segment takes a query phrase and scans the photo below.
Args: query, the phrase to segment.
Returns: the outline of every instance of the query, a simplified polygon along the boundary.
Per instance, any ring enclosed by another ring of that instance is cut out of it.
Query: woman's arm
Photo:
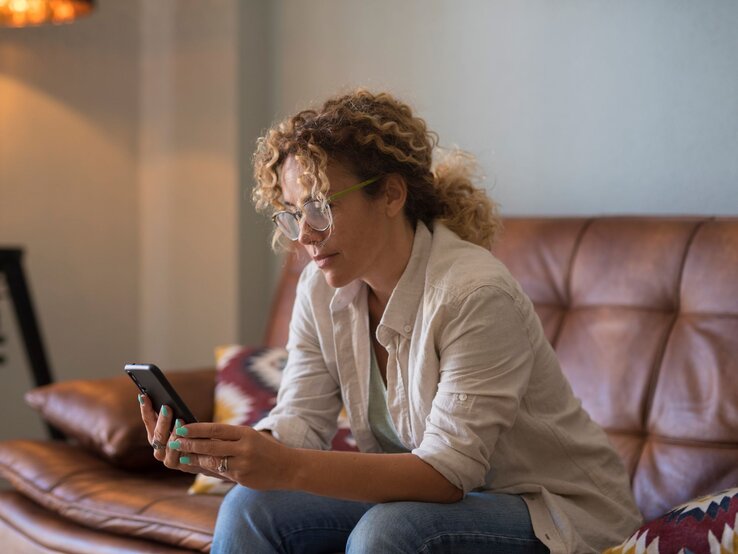
[[[282,443],[294,447],[324,450],[330,448],[332,438],[336,432],[338,416],[342,406],[341,393],[337,375],[326,364],[319,337],[331,331],[321,327],[312,312],[311,299],[316,295],[311,287],[311,276],[317,271],[309,265],[302,273],[298,285],[290,323],[288,346],[289,356],[283,372],[276,405],[265,418],[254,425],[257,430],[269,430]]]
[[[462,499],[463,493],[432,467],[413,454],[409,453],[395,454],[378,454],[326,451],[294,450],[292,485],[294,489],[344,499],[372,502],[415,501],[446,503],[456,502]]]
[[[377,454],[350,452],[324,451],[290,448],[281,444],[270,436],[247,427],[208,423],[187,424],[179,433],[179,449],[188,459],[189,464],[207,472],[217,471],[223,457],[228,457],[228,470],[222,475],[252,489],[298,490],[330,497],[369,502],[408,501],[421,501],[449,503],[459,501],[464,494],[432,467],[413,454]]]

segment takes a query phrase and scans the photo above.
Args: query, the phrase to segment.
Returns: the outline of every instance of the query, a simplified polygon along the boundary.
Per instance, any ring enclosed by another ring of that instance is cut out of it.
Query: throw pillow
[[[35,388],[25,394],[26,403],[39,412],[43,419],[61,431],[72,441],[102,457],[117,466],[132,469],[158,468],[162,465],[153,457],[151,447],[147,441],[146,431],[141,419],[137,395],[138,391],[128,376],[122,375],[118,377],[64,381]],[[214,370],[199,370],[166,372],[166,376],[199,420],[208,421],[212,412]]]
[[[733,488],[710,495],[694,499],[673,509],[663,516],[644,525],[622,544],[607,550],[602,554],[719,554],[738,553],[738,488]]]
[[[282,348],[250,348],[239,346],[224,346],[216,348],[216,377],[213,421],[238,425],[253,425],[266,416],[275,405],[283,370],[287,360],[287,351]],[[204,475],[197,475],[193,484],[189,490],[190,494],[224,494],[232,487],[232,483]],[[338,424],[339,428],[332,444],[333,450],[356,450],[356,445],[351,435],[346,414],[342,411]]]

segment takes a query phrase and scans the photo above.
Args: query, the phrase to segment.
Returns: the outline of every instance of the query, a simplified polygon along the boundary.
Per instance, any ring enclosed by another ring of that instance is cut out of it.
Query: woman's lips
[[[318,267],[322,269],[323,268],[330,264],[336,254],[330,254],[326,255],[315,256],[313,259]]]

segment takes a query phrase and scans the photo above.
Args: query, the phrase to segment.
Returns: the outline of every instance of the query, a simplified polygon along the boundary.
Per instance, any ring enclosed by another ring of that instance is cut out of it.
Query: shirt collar
[[[378,334],[381,341],[383,327],[390,329],[406,338],[410,338],[425,287],[425,275],[432,242],[432,234],[423,222],[417,222],[413,245],[409,261],[401,277],[391,295],[379,325]]]
[[[365,285],[362,281],[357,279],[345,286],[336,289],[330,303],[330,311],[333,313],[344,309],[356,298],[358,293]]]
[[[416,314],[422,297],[425,283],[425,273],[432,242],[432,234],[424,223],[418,221],[416,228],[411,254],[406,267],[391,295],[380,323],[378,334],[384,326],[407,338],[411,336]],[[329,305],[332,313],[345,309],[350,304],[358,299],[358,293],[367,285],[358,279],[336,290]]]

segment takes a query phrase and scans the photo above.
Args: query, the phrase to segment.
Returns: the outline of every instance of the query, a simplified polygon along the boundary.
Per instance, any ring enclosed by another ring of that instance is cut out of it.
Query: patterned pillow
[[[287,360],[287,351],[282,348],[248,348],[240,346],[225,346],[216,348],[215,354],[217,367],[213,421],[238,425],[253,425],[267,415],[275,404],[277,392],[281,381],[282,372]],[[204,475],[197,475],[188,492],[192,494],[224,494],[232,487],[232,483]],[[356,450],[356,444],[350,432],[346,413],[342,411],[339,420],[339,428],[332,444],[333,450]]]
[[[644,525],[622,544],[607,550],[602,554],[719,554],[738,553],[738,488],[732,488],[715,494],[694,499],[673,509],[663,516]]]

